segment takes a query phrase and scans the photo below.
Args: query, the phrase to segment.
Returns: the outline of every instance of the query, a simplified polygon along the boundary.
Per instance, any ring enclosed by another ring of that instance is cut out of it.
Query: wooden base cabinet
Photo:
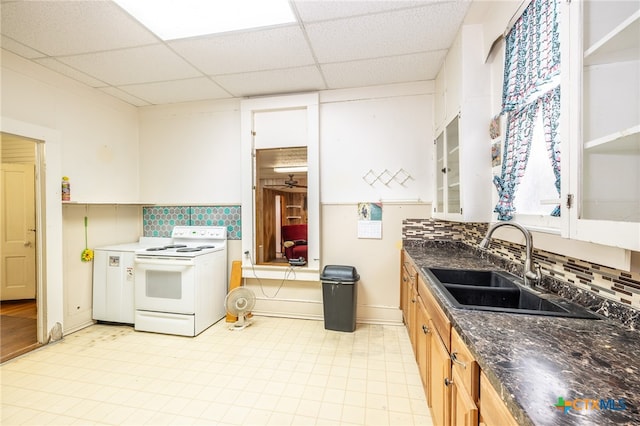
[[[451,389],[451,426],[467,426],[478,425],[478,408],[477,404],[479,391],[479,366],[455,329],[452,329],[451,338],[451,352],[450,357],[452,364],[451,381],[450,385]]]
[[[419,295],[418,298],[416,314],[416,322],[417,326],[416,333],[415,351],[416,359],[422,383],[427,399],[428,406],[431,406],[430,397],[431,393],[428,391],[430,376],[429,378],[430,349],[432,333],[430,327],[428,315],[421,297]]]
[[[518,424],[506,407],[500,396],[491,384],[485,374],[481,371],[480,378],[480,425],[485,426],[518,426]]]
[[[436,426],[448,426],[450,421],[450,386],[451,362],[449,353],[446,347],[437,333],[431,338],[430,353],[430,373],[429,392],[431,396],[431,409],[433,424]],[[435,329],[433,321],[429,321],[430,329]]]
[[[491,425],[502,426],[517,425],[504,403],[480,370],[479,365],[455,328],[451,327],[450,321],[431,292],[422,275],[417,273],[417,269],[408,254],[403,249],[401,271],[401,305],[404,319],[413,349],[428,405],[430,409],[434,426],[466,426]]]
[[[450,426],[477,426],[479,413],[476,403],[462,385],[463,379],[456,370],[452,370],[452,382],[450,386],[451,390],[451,419]]]

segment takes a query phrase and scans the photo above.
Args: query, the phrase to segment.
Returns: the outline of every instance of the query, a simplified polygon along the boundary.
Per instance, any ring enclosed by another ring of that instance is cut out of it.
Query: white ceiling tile
[[[121,86],[120,89],[137,97],[145,100],[152,104],[163,104],[211,99],[217,99],[232,98],[230,94],[206,77],[201,78],[144,84],[135,85]]]
[[[202,75],[185,61],[163,45],[151,46],[65,57],[58,58],[59,60],[74,68],[91,75],[114,86],[181,79],[196,77]]]
[[[446,50],[431,52],[400,56],[322,65],[321,69],[329,87],[333,89],[355,87],[360,87],[393,83],[429,80],[434,79],[446,55]]]
[[[437,0],[400,1],[402,0],[384,1],[358,1],[348,0],[340,1],[312,0],[294,0],[295,7],[298,11],[299,15],[304,22],[312,22],[371,14],[400,9],[422,6],[428,3],[433,3]]]
[[[82,72],[78,71],[63,63],[58,61],[54,58],[42,58],[40,59],[35,59],[35,63],[36,62],[50,69],[58,72],[66,76],[81,82],[88,85],[92,87],[101,87],[106,86],[105,82],[96,79]]]
[[[138,98],[131,95],[117,88],[113,87],[104,87],[98,89],[125,102],[138,107],[151,105],[150,103]]]
[[[1,39],[1,47],[16,54],[28,59],[32,59],[41,57],[45,56],[44,54],[12,39],[3,35]]]
[[[313,64],[314,60],[299,26],[291,26],[272,28],[266,30],[232,33],[195,39],[190,39],[175,41],[168,43],[172,48],[204,73],[210,75],[227,74],[265,70],[278,68],[297,67]]]
[[[236,96],[255,96],[282,93],[288,93],[308,91],[313,91],[326,89],[325,85],[320,74],[315,66],[309,66],[309,67],[264,71],[241,74],[230,74],[215,77],[215,80],[223,87]]]
[[[337,62],[402,54],[416,53],[423,51],[447,49],[453,41],[458,27],[450,25],[450,21],[461,22],[467,7],[466,3],[454,2],[452,3],[437,3],[431,6],[326,22],[308,24],[306,27],[312,47],[320,63]]]
[[[1,19],[2,33],[50,56],[66,55],[150,44],[159,41],[151,33],[112,2],[102,1],[23,1],[2,3]]]

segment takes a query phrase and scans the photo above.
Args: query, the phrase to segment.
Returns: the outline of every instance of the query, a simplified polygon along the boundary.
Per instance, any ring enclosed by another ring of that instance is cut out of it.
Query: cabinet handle
[[[447,168],[445,167],[441,169],[441,172],[444,174],[448,173],[447,172]]]
[[[444,381],[445,386],[447,386],[447,387],[454,383],[453,380],[454,379],[445,378]]]
[[[411,301],[412,303],[416,303],[416,299],[412,299]]]
[[[451,361],[461,366],[466,369],[466,363],[458,360],[457,358],[457,354],[456,352],[452,352],[450,356]]]
[[[425,325],[423,323],[422,328],[424,334],[428,334],[430,332],[429,328]]]

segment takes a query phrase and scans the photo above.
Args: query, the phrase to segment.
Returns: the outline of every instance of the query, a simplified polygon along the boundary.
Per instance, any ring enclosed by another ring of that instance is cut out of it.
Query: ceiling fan
[[[263,186],[267,187],[281,187],[283,186],[287,188],[307,188],[307,186],[305,185],[298,185],[298,181],[293,179],[294,174],[289,174],[289,179],[285,180],[284,184],[266,185]]]

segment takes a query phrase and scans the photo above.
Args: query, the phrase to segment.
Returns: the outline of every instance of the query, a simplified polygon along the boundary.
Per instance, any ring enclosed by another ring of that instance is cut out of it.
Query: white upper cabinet
[[[562,14],[563,25],[562,56],[562,126],[563,140],[568,142],[568,150],[563,151],[563,160],[568,160],[562,170],[563,192],[568,202],[564,204],[562,214],[565,219],[564,234],[571,238],[640,251],[640,1],[618,1],[588,0],[580,2],[564,3]]]
[[[482,27],[478,25],[464,25],[450,49],[435,83],[436,90],[434,112],[434,127],[437,131],[434,136],[435,186],[433,205],[433,217],[441,219],[464,221],[481,221],[488,222],[491,218],[491,162],[488,126],[491,119],[490,108],[490,68],[484,61],[482,45]]]

